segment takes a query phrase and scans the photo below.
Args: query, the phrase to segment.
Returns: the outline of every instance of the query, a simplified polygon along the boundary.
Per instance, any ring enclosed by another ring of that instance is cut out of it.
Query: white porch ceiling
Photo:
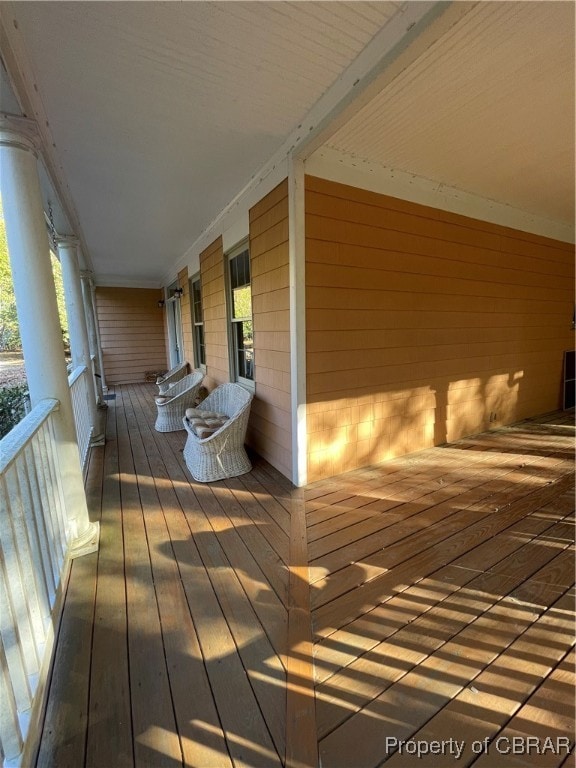
[[[574,3],[565,2],[481,2],[375,97],[327,141],[327,146],[354,157],[417,175],[557,222],[574,223]]]
[[[67,202],[69,225],[80,237],[98,282],[158,284],[204,230],[296,131],[389,28],[401,43],[403,17],[414,12],[414,2],[189,2],[0,2],[5,37],[1,53],[24,114],[42,120],[43,134],[50,137],[52,164]],[[338,122],[336,132],[323,124],[322,143],[334,152],[404,171],[558,221],[574,223],[574,5],[570,2],[474,2],[461,4],[462,18],[425,49],[365,104],[359,92],[358,110],[346,100],[346,122]],[[15,102],[3,81],[0,108],[13,113]],[[330,115],[339,111],[332,102]]]

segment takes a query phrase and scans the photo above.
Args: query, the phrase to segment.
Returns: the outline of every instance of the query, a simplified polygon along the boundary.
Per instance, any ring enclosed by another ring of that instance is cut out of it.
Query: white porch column
[[[99,526],[89,520],[64,355],[50,255],[37,167],[37,132],[35,123],[29,119],[0,116],[0,175],[4,216],[20,330],[31,402],[33,406],[45,399],[54,398],[60,402],[59,410],[54,414],[54,425],[62,482],[63,493],[70,529],[69,555],[74,557],[98,550]]]
[[[295,158],[291,161],[289,175],[289,259],[290,293],[291,381],[292,432],[292,461],[293,471],[292,482],[299,487],[307,484],[307,405],[306,382],[305,273],[305,212],[304,197],[305,193],[304,172],[304,164],[302,160]]]
[[[105,382],[102,352],[99,333],[99,329],[96,311],[94,289],[94,284],[90,272],[81,272],[82,289],[84,298],[84,304],[86,315],[91,355],[95,355],[96,382],[99,401],[99,405],[104,408],[107,407],[103,400],[104,393],[107,389]]]
[[[78,260],[78,240],[74,237],[60,237],[56,239],[61,265],[67,315],[68,319],[73,369],[83,365],[87,368],[88,386],[87,406],[92,430],[91,442],[92,446],[105,444],[97,408],[97,393],[95,381],[93,374],[84,304]]]

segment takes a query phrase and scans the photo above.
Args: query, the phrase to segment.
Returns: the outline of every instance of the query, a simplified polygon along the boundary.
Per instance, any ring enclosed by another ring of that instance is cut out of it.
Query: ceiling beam
[[[302,125],[300,136],[295,138],[292,150],[295,157],[304,160],[329,140],[334,133],[455,25],[475,7],[476,2],[443,2],[406,2],[402,11],[387,23],[311,110]]]

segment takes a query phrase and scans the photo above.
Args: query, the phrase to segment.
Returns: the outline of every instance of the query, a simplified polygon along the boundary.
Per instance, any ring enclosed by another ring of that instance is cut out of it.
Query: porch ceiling
[[[327,146],[363,160],[423,177],[557,222],[573,223],[574,215],[574,4],[563,2],[480,2],[421,56],[387,85],[327,141]]]
[[[38,118],[46,144],[49,140],[49,174],[54,177],[67,214],[57,212],[57,224],[80,235],[86,260],[100,283],[158,285],[209,224],[275,154],[288,151],[294,131],[366,53],[371,41],[400,20],[413,3],[382,2],[147,2],[29,2],[0,3],[3,27],[2,58],[10,78],[3,78],[0,109],[14,113],[15,105],[7,80],[18,95],[21,113]],[[395,168],[560,222],[572,223],[574,207],[574,7],[572,3],[465,3],[461,20],[367,101],[360,93],[356,108],[347,97],[345,110],[332,102],[325,113],[337,119],[321,135],[321,145],[347,156]],[[394,41],[400,43],[408,25],[397,24]]]

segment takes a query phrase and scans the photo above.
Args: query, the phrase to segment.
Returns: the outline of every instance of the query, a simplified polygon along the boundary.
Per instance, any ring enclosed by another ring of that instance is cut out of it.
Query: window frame
[[[201,370],[205,373],[207,369],[206,362],[206,349],[204,325],[204,308],[201,275],[198,273],[189,279],[190,311],[193,340],[193,346],[194,364],[195,368]],[[199,283],[200,303],[200,320],[196,316],[196,305],[194,285]],[[204,361],[201,360],[203,351]]]
[[[165,302],[166,312],[167,334],[169,347],[168,352],[168,356],[170,368],[184,361],[184,355],[182,317],[180,298],[177,298],[175,292],[180,288],[177,279],[167,287]]]
[[[255,391],[255,366],[253,341],[254,337],[252,302],[252,281],[249,239],[247,238],[225,253],[225,275],[228,337],[230,380],[242,385],[251,391]],[[250,288],[250,306],[251,312],[250,317],[234,318],[234,302],[231,271],[231,265],[233,260],[247,252],[249,276],[249,282],[244,284]],[[236,326],[247,321],[252,322],[252,379],[240,375],[238,362],[240,350],[238,346]]]

